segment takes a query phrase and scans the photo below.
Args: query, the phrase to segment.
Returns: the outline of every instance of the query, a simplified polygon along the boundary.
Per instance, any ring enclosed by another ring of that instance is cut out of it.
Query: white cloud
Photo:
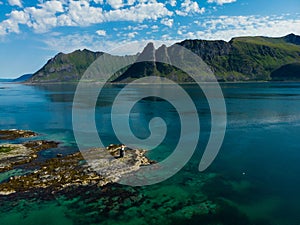
[[[0,5],[3,5],[3,3],[4,2],[0,1]]]
[[[82,0],[78,1],[70,1],[70,3],[66,12],[58,17],[58,25],[61,26],[88,26],[92,24],[95,24],[104,22],[104,17],[102,8],[98,7],[92,7],[87,0]]]
[[[66,35],[58,37],[53,37],[47,38],[43,40],[47,46],[48,49],[60,52],[71,52],[77,49],[90,49],[94,47],[93,45],[100,44],[98,41],[96,44],[95,37],[91,35],[71,34],[73,35]],[[100,45],[97,47],[99,48],[101,46]]]
[[[96,33],[97,35],[102,36],[106,36],[106,31],[104,30],[97,30]]]
[[[167,9],[163,3],[159,3],[155,1],[146,4],[145,3],[141,3],[135,6],[132,6],[128,8],[122,9],[118,9],[110,11],[105,14],[106,21],[128,21],[141,22],[145,20],[156,20],[165,16],[172,16],[173,14],[172,12]]]
[[[19,26],[19,24],[24,24],[28,23],[29,19],[29,17],[26,13],[22,11],[17,11],[15,10],[10,13],[10,19],[5,20],[0,23],[0,35],[5,35],[9,33],[20,33]]]
[[[292,33],[300,34],[300,18],[294,19],[277,16],[267,16],[263,17],[253,16],[220,16],[220,17],[209,20],[203,23],[202,26],[203,30],[194,33],[196,38],[207,39],[222,39],[228,41],[233,37],[240,36],[261,36],[280,37]]]
[[[134,38],[138,33],[139,32],[131,32],[125,35],[130,38]]]
[[[27,24],[28,27],[32,27],[33,28],[35,32],[40,33],[46,32],[50,29],[59,25],[60,21],[59,17],[56,16],[57,13],[63,13],[64,11],[63,5],[62,2],[55,0],[51,1],[47,1],[38,5],[37,7],[28,7],[23,10],[23,12],[27,14],[27,16],[31,18],[30,19]]]
[[[103,4],[105,2],[102,0],[93,0],[93,2],[95,2],[97,4]]]
[[[133,27],[133,30],[141,30],[149,28],[149,26],[145,24],[140,24],[138,25]]]
[[[138,31],[143,30],[149,28],[149,26],[145,24],[139,24],[135,26],[130,25],[122,29],[125,30],[129,30]]]
[[[52,32],[47,35],[55,36],[59,36],[64,35],[60,32]]]
[[[180,6],[180,10],[176,10],[176,14],[180,16],[187,16],[189,14],[203,14],[205,12],[205,8],[204,7],[200,8],[197,2],[189,0],[184,0],[184,2],[182,2]]]
[[[132,5],[137,1],[135,0],[127,0],[127,5],[131,6]]]
[[[171,28],[173,26],[174,20],[175,19],[171,19],[165,18],[161,20],[161,24],[165,25]]]
[[[201,22],[197,20],[196,21],[195,19],[194,24],[199,25],[201,24]]]
[[[161,36],[162,40],[166,40],[170,38],[171,37],[167,34],[165,34]]]
[[[90,0],[80,0],[76,1],[72,0],[68,1],[60,0],[53,0],[51,1],[46,1],[37,5],[36,7],[27,7],[19,11],[20,13],[25,14],[29,20],[24,23],[18,19],[12,17],[12,14],[8,14],[8,19],[4,21],[0,22],[0,35],[5,35],[12,32],[17,33],[19,32],[19,24],[25,24],[37,33],[44,33],[55,27],[68,26],[91,26],[89,25],[113,21],[125,21],[142,22],[145,20],[156,20],[167,16],[171,16],[174,14],[167,9],[163,3],[160,3],[155,0],[145,3],[141,3],[123,8],[115,9],[108,11],[104,11],[102,7],[90,6]],[[126,2],[126,4],[134,4],[135,1],[131,0]],[[93,2],[101,3],[101,1],[95,0]]]
[[[221,5],[235,2],[238,0],[209,0],[206,2],[211,3],[215,3],[219,5]]]
[[[22,7],[22,3],[21,0],[8,0],[8,3],[12,6],[17,6]]]
[[[58,20],[56,17],[56,13],[60,13],[64,11],[63,7],[61,2],[54,0],[52,1],[48,1],[42,4],[39,4],[38,7],[28,7],[20,11],[14,10],[8,15],[8,19],[1,22],[0,25],[0,35],[4,35],[10,33],[19,33],[19,25],[24,24],[28,26],[33,28],[37,32],[44,32],[53,27],[57,26]]]
[[[135,4],[136,2],[136,0],[105,0],[107,1],[101,0],[93,0],[93,2],[95,2],[97,4],[101,5],[108,4],[111,8],[116,9],[122,8],[126,6],[131,6]],[[142,3],[144,2],[138,1]],[[147,2],[146,0],[145,2]]]
[[[177,34],[180,35],[184,35],[182,37],[185,35],[182,34],[186,34],[187,32],[188,27],[186,26],[180,26],[177,31]]]
[[[24,13],[26,12],[20,11],[12,11],[10,15],[10,16],[12,19],[12,21],[15,21],[17,23],[24,24],[28,22],[29,18],[28,14]]]
[[[124,6],[124,4],[123,0],[108,0],[106,1],[112,8],[116,9],[120,8]]]
[[[175,7],[177,5],[177,1],[175,0],[170,0],[168,3],[173,7]]]

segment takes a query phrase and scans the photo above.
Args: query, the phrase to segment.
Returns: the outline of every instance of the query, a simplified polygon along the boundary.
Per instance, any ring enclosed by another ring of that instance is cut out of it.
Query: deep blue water
[[[222,199],[238,209],[252,221],[265,221],[260,224],[300,225],[299,206],[300,194],[300,137],[300,83],[227,83],[221,85],[224,94],[227,110],[227,127],[224,142],[216,159],[204,174],[218,174],[218,179],[213,180],[204,187],[206,195],[213,199]],[[0,108],[0,129],[28,129],[38,132],[42,138],[61,141],[60,150],[71,151],[77,150],[72,128],[72,104],[75,85],[37,85],[33,86],[17,84],[0,83]],[[163,117],[168,127],[167,136],[160,147],[149,153],[150,157],[160,161],[168,156],[176,145],[180,134],[180,125],[177,112],[171,104],[160,99],[149,98],[142,101],[133,108],[131,116],[132,131],[141,138],[145,138],[149,135],[148,124],[149,120],[155,116]],[[196,152],[190,162],[174,177],[153,187],[163,190],[168,185],[181,185],[185,178],[198,179],[199,173],[197,169],[200,158],[207,142],[211,126],[210,121],[210,111],[206,100],[200,90],[194,85],[185,85],[184,87],[194,101],[200,118],[201,128],[200,140]],[[118,142],[110,123],[110,112],[112,103],[117,93],[121,90],[123,86],[109,86],[104,89],[98,101],[95,116],[100,136],[105,144]],[[29,222],[39,217],[39,221],[43,221],[39,213],[35,212],[34,216],[29,217]],[[17,224],[18,216],[12,216],[11,224]],[[52,211],[59,211],[59,207],[48,204]],[[60,219],[66,224],[72,224],[72,218],[67,221]],[[51,157],[51,152],[44,152],[44,157]],[[127,95],[129,96],[139,92],[138,88]],[[144,189],[146,193],[151,187]],[[6,217],[4,221],[11,221]],[[152,88],[143,86],[142,88]],[[185,190],[183,185],[181,190]]]

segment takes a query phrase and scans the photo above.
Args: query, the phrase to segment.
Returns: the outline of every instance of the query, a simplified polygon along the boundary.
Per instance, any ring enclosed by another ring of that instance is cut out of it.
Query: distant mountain
[[[81,78],[84,73],[91,64],[100,56],[104,54],[103,52],[93,52],[89,50],[86,49],[82,50],[77,50],[71,53],[67,54],[61,53],[57,54],[54,58],[50,59],[43,67],[32,75],[28,82],[36,83],[55,82],[78,82]],[[121,59],[127,59],[131,61],[135,61],[137,55],[129,56],[116,56],[108,55],[110,56],[107,62],[113,67],[116,62]],[[90,81],[102,81],[100,75],[95,77],[85,77],[90,79]],[[113,75],[112,79],[114,79],[122,73],[126,68]]]
[[[281,80],[285,80],[298,79],[300,72],[300,37],[294,34],[290,34],[284,37],[276,38],[264,37],[260,36],[254,37],[240,37],[234,38],[228,42],[219,40],[215,41],[199,40],[186,40],[176,44],[178,44],[185,47],[201,57],[208,65],[220,81],[234,81]],[[46,63],[40,70],[33,74],[29,82],[61,82],[78,81],[89,66],[96,58],[103,54],[102,52],[94,52],[87,50],[78,50],[68,54],[60,53]],[[146,76],[153,75],[161,76],[169,78],[175,81],[186,82],[190,82],[191,78],[186,74],[176,68],[166,64],[152,62],[138,62],[120,72],[111,79],[112,82],[129,82],[134,79]],[[168,62],[170,54],[176,54],[172,52],[172,46],[168,47],[164,45],[155,50],[153,43],[149,43],[139,55],[122,57],[129,57],[142,61],[145,57],[149,60],[164,58]],[[114,64],[114,59],[117,60],[121,56],[112,56],[110,63]],[[200,65],[192,65],[196,67]]]
[[[25,74],[17,78],[13,79],[1,79],[0,77],[0,82],[25,82],[30,79],[33,75],[34,74]]]
[[[0,82],[12,82],[13,79],[0,78]]]
[[[37,83],[42,82],[60,82],[79,81],[84,72],[90,65],[93,62],[101,55],[104,53],[100,52],[93,52],[85,49],[83,50],[77,50],[71,53],[67,54],[61,53],[57,54],[54,58],[50,59],[41,69],[34,73],[29,82]]]
[[[34,74],[25,74],[17,78],[12,80],[12,82],[25,82],[30,79],[33,75]]]

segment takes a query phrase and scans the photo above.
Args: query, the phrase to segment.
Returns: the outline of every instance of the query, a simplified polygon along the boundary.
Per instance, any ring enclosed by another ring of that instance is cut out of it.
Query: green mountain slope
[[[41,69],[34,73],[30,81],[35,83],[38,82],[61,82],[78,81],[81,77],[85,71],[90,65],[93,62],[101,55],[104,53],[100,52],[93,52],[85,49],[83,50],[77,50],[71,53],[67,54],[61,53],[57,54],[54,58],[50,59]]]
[[[300,36],[291,34],[281,38],[255,37],[245,37],[233,38],[230,42],[218,41],[188,40],[184,41],[179,44],[189,49],[198,55],[211,67],[218,79],[227,81],[238,80],[270,80],[272,72],[284,65],[297,62],[300,62]]]
[[[292,64],[288,64],[284,65],[271,73],[271,76],[272,80],[282,81],[286,80],[286,81],[290,80],[291,81],[299,81],[300,79],[300,63],[290,63]]]
[[[186,40],[176,44],[178,44],[185,47],[201,57],[205,63],[207,63],[216,76],[221,81],[229,81],[270,80],[274,79],[277,80],[280,72],[280,80],[290,80],[299,77],[300,71],[298,66],[294,66],[300,63],[300,36],[291,34],[280,38],[258,37],[237,37],[228,42],[222,41],[192,40]],[[78,81],[91,63],[104,53],[100,52],[93,52],[88,50],[78,51],[67,54],[60,53],[48,61],[45,66],[32,75],[30,82],[61,82]],[[169,78],[175,81],[184,82],[188,82],[192,81],[188,75],[177,69],[169,65],[151,62],[139,62],[114,75],[110,80],[116,82],[129,82],[134,79],[151,75],[155,75]],[[164,45],[157,49],[150,43],[145,48],[141,54],[133,56],[125,56],[122,58],[130,57],[142,61],[143,57],[148,57],[148,60],[159,60],[161,57],[167,61],[172,53],[172,46],[168,47]],[[111,59],[113,63],[123,57],[116,56]],[[200,65],[192,65],[196,67]]]

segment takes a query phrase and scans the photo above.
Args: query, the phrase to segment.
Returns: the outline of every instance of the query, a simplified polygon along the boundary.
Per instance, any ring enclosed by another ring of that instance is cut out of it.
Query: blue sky
[[[175,42],[186,39],[220,39],[228,41],[235,36],[247,36],[260,35],[278,37],[291,33],[300,34],[300,0],[271,0],[267,1],[261,0],[184,0],[178,1],[170,0],[166,1],[154,0],[73,0],[0,0],[0,77],[17,77],[22,74],[35,72],[40,68],[52,57],[59,52],[66,53],[85,48],[95,51],[102,51],[123,54],[134,53],[142,48],[142,44],[136,44],[137,42],[145,43],[149,41],[157,41],[157,45],[162,42],[169,45]]]

